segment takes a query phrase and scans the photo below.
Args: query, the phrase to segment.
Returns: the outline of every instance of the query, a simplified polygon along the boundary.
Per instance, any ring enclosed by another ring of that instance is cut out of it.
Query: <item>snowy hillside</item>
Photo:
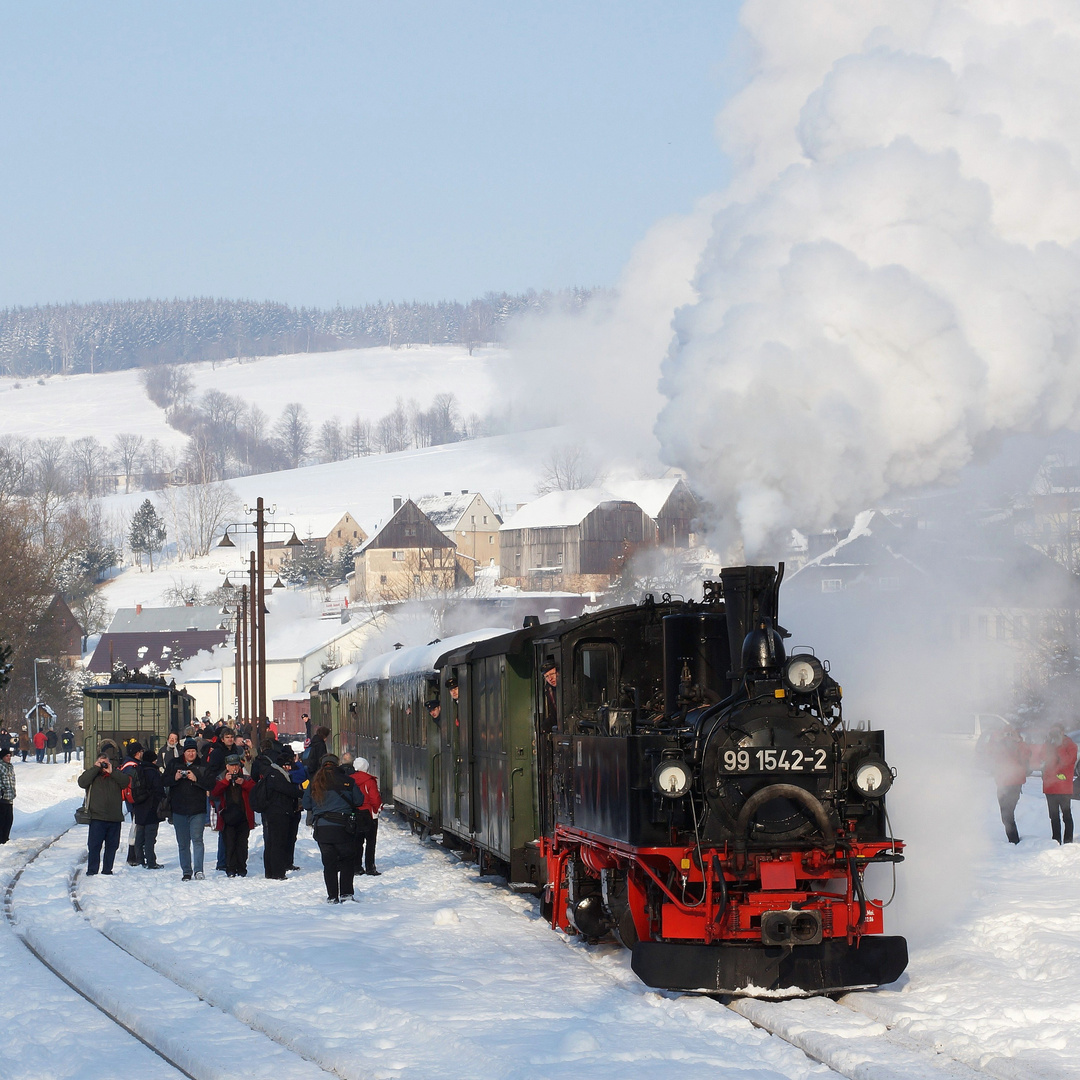
[[[393,407],[398,397],[415,398],[424,406],[440,392],[454,392],[465,414],[483,414],[495,405],[491,372],[509,356],[504,349],[475,349],[472,356],[461,346],[419,346],[404,348],[368,348],[185,365],[185,372],[192,378],[194,398],[211,389],[238,396],[262,409],[273,421],[287,402],[301,401],[315,425],[333,417],[375,419]],[[69,440],[92,434],[107,445],[116,433],[130,432],[175,448],[182,446],[187,437],[166,425],[164,411],[148,400],[137,370],[91,375],[55,376],[42,380],[0,378],[0,433],[33,437],[66,436]]]

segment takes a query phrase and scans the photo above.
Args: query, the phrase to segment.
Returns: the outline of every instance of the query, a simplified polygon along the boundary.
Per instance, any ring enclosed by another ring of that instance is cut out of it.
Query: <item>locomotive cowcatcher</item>
[[[883,904],[866,896],[862,874],[870,863],[902,862],[903,843],[891,837],[884,801],[894,776],[884,757],[884,732],[845,727],[840,688],[825,664],[808,649],[785,654],[786,631],[776,622],[782,565],[724,568],[720,583],[708,583],[702,604],[666,602],[612,610],[560,625],[560,633],[533,638],[538,668],[558,673],[542,685],[537,744],[543,896],[553,927],[597,941],[613,936],[632,950],[632,969],[649,986],[685,991],[822,993],[885,984],[898,978],[908,963],[905,939],[883,934]]]

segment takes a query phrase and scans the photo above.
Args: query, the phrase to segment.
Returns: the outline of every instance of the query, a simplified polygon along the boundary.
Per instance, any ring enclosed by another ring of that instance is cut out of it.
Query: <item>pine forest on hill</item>
[[[471,347],[502,341],[507,322],[526,313],[580,309],[592,294],[588,289],[573,288],[555,292],[491,293],[467,303],[437,302],[376,303],[354,308],[293,308],[283,303],[208,299],[116,301],[0,309],[0,375],[19,377],[102,372],[155,365],[360,347],[417,344],[451,344]]]

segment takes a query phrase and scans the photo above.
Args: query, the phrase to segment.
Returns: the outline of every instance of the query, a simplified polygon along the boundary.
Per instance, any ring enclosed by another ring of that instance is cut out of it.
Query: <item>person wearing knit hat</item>
[[[207,821],[206,803],[207,795],[213,784],[213,779],[207,776],[205,768],[197,763],[198,745],[195,739],[187,738],[182,757],[172,765],[164,778],[165,785],[168,789],[183,881],[203,879],[204,846],[203,835]]]

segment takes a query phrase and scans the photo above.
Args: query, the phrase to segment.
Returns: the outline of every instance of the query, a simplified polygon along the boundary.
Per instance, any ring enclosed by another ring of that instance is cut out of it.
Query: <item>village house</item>
[[[375,535],[365,543],[356,556],[354,573],[350,581],[350,599],[372,602],[389,602],[420,598],[449,592],[462,580],[463,572],[469,580],[472,575],[459,568],[455,545],[413,501],[394,498],[394,514]]]
[[[627,558],[641,548],[660,545],[683,550],[696,543],[694,524],[698,510],[696,500],[681,478],[668,478],[657,480],[614,482],[599,488],[552,492],[519,508],[500,528],[500,580],[524,589],[566,589],[579,592],[599,591],[608,587],[618,576]]]
[[[81,659],[85,638],[85,632],[61,595],[56,593],[41,618],[41,624],[45,631],[44,640],[51,642],[56,651],[56,658],[64,668],[73,668]]]
[[[118,610],[106,632],[102,634],[87,667],[89,674],[107,678],[115,663],[122,662],[132,670],[152,669],[162,673],[171,671],[201,651],[208,652],[232,639],[221,610],[213,605],[194,605],[154,608],[138,605],[134,608]]]
[[[348,510],[341,516],[324,515],[297,523],[297,529],[306,529],[308,535],[298,534],[304,545],[316,544],[332,559],[337,558],[344,547],[359,548],[368,538],[367,534]],[[294,557],[295,552],[303,549],[282,540],[264,542],[264,571],[267,575],[280,573],[282,567]]]
[[[416,506],[456,545],[459,561],[472,563],[467,576],[472,577],[476,568],[497,565],[499,558],[499,529],[502,521],[480,493],[463,490],[459,493],[444,492],[442,496],[425,496],[416,500]]]

